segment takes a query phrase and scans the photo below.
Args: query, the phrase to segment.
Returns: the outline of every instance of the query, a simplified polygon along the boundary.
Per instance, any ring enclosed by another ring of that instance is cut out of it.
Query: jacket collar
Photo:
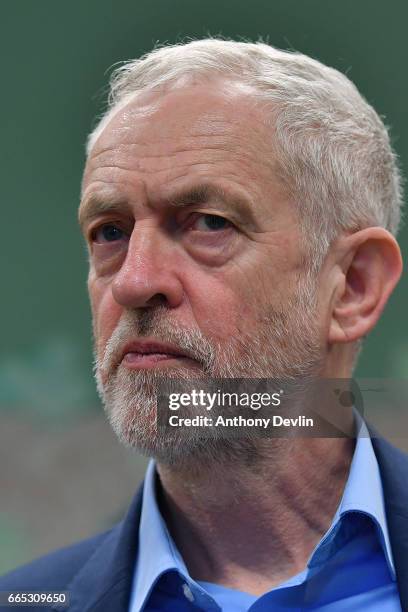
[[[403,610],[408,610],[408,488],[407,484],[408,478],[408,459],[406,454],[394,447],[371,428],[370,432],[374,449],[380,469],[383,487],[387,520],[397,577],[398,588]]]
[[[124,519],[109,532],[102,543],[66,587],[70,597],[70,612],[105,612],[110,609],[116,612],[127,612],[129,603],[134,567],[138,546],[138,533],[142,500],[142,487],[140,487]]]

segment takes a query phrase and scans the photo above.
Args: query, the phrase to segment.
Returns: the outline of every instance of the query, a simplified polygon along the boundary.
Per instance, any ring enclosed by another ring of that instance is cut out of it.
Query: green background
[[[151,49],[156,42],[177,42],[186,37],[202,37],[209,34],[256,39],[260,36],[278,47],[299,50],[346,73],[391,127],[394,144],[404,173],[408,156],[408,86],[406,76],[408,41],[406,34],[408,7],[406,1],[341,0],[255,0],[249,1],[140,0],[136,1],[82,0],[59,1],[53,0],[3,0],[1,7],[1,147],[2,265],[2,325],[0,356],[0,414],[8,427],[11,419],[31,419],[33,430],[59,431],[61,427],[77,427],[86,414],[102,418],[92,379],[90,316],[85,284],[87,271],[85,250],[76,221],[85,139],[104,103],[109,68],[118,61],[134,58]],[[405,335],[405,317],[408,301],[407,279],[403,277],[374,333],[368,339],[358,367],[358,375],[368,377],[408,377],[408,351]],[[5,509],[0,507],[0,551],[5,569],[38,553],[35,534],[23,538],[19,506],[30,505],[28,494],[13,501]],[[399,237],[403,255],[407,247],[407,229],[402,230]],[[9,484],[3,472],[3,496]],[[2,468],[13,462],[13,457],[6,456]],[[16,441],[14,453],[20,455],[22,446]],[[62,503],[62,518],[68,513],[67,504]],[[82,535],[82,531],[74,527],[69,534]],[[65,541],[56,537],[55,546]]]

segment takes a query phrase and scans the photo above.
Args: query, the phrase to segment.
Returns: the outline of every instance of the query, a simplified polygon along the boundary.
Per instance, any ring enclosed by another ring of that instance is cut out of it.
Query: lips
[[[154,342],[147,340],[139,340],[126,344],[122,351],[121,362],[125,365],[132,367],[150,366],[162,361],[177,359],[191,359],[191,357],[184,351],[170,344],[159,342]]]

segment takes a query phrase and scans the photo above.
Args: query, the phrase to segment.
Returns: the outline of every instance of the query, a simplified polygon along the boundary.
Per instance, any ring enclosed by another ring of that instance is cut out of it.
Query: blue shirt
[[[135,568],[129,612],[185,612],[199,609],[210,612],[261,612],[273,610],[277,612],[312,610],[323,612],[401,612],[395,573],[386,520],[381,479],[375,453],[364,423],[359,431],[348,478],[342,498],[331,525],[312,553],[305,570],[259,597],[211,583],[196,581],[191,578],[178,550],[168,531],[157,504],[155,490],[155,464],[151,460],[146,474],[140,524],[138,557]]]

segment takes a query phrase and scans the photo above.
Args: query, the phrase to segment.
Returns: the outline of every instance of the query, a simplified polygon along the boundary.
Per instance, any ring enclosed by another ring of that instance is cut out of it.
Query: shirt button
[[[185,597],[191,602],[195,601],[194,600],[194,596],[190,588],[187,583],[184,583],[182,586]]]

